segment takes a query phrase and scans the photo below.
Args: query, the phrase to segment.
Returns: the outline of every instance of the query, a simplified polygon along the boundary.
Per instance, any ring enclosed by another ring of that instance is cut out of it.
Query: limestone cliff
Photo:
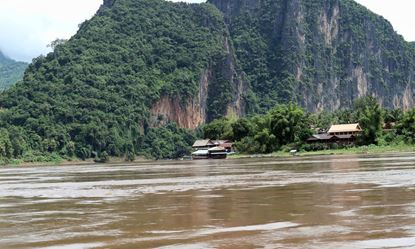
[[[159,126],[167,124],[169,122],[175,122],[181,127],[194,129],[205,123],[224,116],[234,116],[239,117],[245,115],[245,103],[244,94],[249,91],[247,82],[245,81],[243,73],[238,68],[234,53],[228,34],[223,35],[223,55],[211,62],[209,66],[202,72],[199,80],[199,84],[196,95],[185,100],[165,95],[151,107],[151,126]]]
[[[236,50],[236,56],[248,78],[253,90],[258,97],[259,110],[268,109],[277,103],[295,101],[311,111],[332,110],[350,106],[355,98],[366,95],[376,96],[385,107],[406,109],[414,106],[414,51],[411,45],[395,32],[389,22],[351,0],[210,0],[210,2],[220,9],[224,15]]]

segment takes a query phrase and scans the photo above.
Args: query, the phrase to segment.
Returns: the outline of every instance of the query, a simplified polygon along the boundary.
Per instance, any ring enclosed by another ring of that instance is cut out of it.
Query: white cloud
[[[96,12],[103,0],[38,0],[34,1],[30,0],[0,0],[0,49],[7,55],[18,60],[29,61],[34,57],[49,52],[48,44],[57,38],[68,38],[75,34],[78,28],[78,24],[90,18]]]
[[[45,46],[57,38],[68,38],[75,34],[78,28],[78,24],[91,17],[99,7],[103,0],[0,0],[0,49],[12,58],[19,60],[29,61],[34,57],[48,52],[50,49]],[[409,41],[415,41],[415,29],[411,27],[415,20],[415,15],[412,13],[415,8],[415,1],[403,0],[356,0],[360,3],[366,6],[374,12],[382,15],[392,23],[395,29]],[[187,0],[186,2],[198,3],[206,1],[203,0]],[[171,0],[177,2],[182,0]]]
[[[370,9],[372,11],[384,17],[391,22],[395,30],[400,34],[404,36],[407,41],[415,41],[415,28],[414,30],[415,17],[414,13],[415,7],[415,1],[407,0],[356,0],[356,1]]]

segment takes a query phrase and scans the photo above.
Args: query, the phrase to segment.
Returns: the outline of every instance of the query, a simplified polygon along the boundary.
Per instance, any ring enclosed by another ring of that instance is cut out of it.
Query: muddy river
[[[149,162],[137,164],[93,165],[77,165],[53,167],[42,167],[0,168],[0,249],[80,249],[105,248],[124,249],[147,248],[171,249],[252,248],[328,248],[415,248],[415,154],[394,154],[392,155],[295,158],[285,159],[250,159],[215,161]]]

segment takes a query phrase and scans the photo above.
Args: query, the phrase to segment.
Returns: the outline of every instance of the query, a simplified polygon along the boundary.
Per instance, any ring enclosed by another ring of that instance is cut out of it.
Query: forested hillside
[[[5,89],[19,81],[23,79],[23,74],[27,66],[27,64],[22,62],[17,62],[13,60],[8,58],[0,51],[0,91],[4,90]]]
[[[386,20],[351,0],[264,0],[260,1],[244,0],[208,0],[224,13],[236,51],[236,55],[257,97],[258,111],[263,112],[277,104],[293,101],[311,111],[335,110],[352,106],[354,99],[367,95],[376,96],[385,107],[407,109],[414,106],[415,53],[410,44],[394,31],[392,25]]]
[[[162,126],[168,122],[162,120],[162,114],[152,115],[151,107],[164,97],[184,108],[190,104],[199,105],[197,97],[200,86],[200,76],[205,70],[208,78],[217,78],[218,89],[227,88],[220,71],[227,54],[224,47],[226,32],[221,14],[214,6],[207,4],[196,4],[172,3],[159,0],[121,0],[119,1],[106,1],[95,17],[81,25],[78,33],[64,44],[57,45],[53,53],[37,58],[27,69],[24,81],[0,96],[1,113],[0,122],[1,131],[0,136],[4,144],[10,144],[3,154],[9,157],[20,157],[29,151],[40,154],[45,153],[58,153],[65,156],[76,156],[82,158],[116,156],[125,156],[132,157],[137,154],[158,157],[176,157],[188,150],[193,138],[190,133],[173,125]],[[232,96],[224,96],[221,101],[226,103]],[[209,99],[205,99],[206,105],[211,104]]]
[[[397,35],[387,21],[350,0],[212,0],[204,4],[173,3],[161,0],[106,0],[95,16],[82,24],[76,35],[66,42],[57,44],[53,52],[44,57],[36,58],[26,71],[23,81],[0,95],[0,158],[22,158],[26,160],[42,160],[43,156],[105,160],[110,156],[133,158],[138,155],[156,158],[175,158],[187,153],[195,135],[193,130],[205,123],[224,116],[236,117],[266,112],[278,103],[296,102],[309,111],[333,110],[349,107],[358,96],[373,95],[386,107],[413,107],[414,48]]]

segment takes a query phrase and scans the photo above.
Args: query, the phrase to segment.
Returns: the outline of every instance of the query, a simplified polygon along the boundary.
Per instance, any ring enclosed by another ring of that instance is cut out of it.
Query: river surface
[[[415,248],[415,154],[401,154],[370,156],[343,156],[277,159],[251,159],[208,161],[168,161],[133,164],[95,165],[78,165],[51,167],[30,167],[0,168],[0,249],[80,249],[105,248],[124,249],[147,248],[174,249],[303,248],[329,249],[358,248]]]

